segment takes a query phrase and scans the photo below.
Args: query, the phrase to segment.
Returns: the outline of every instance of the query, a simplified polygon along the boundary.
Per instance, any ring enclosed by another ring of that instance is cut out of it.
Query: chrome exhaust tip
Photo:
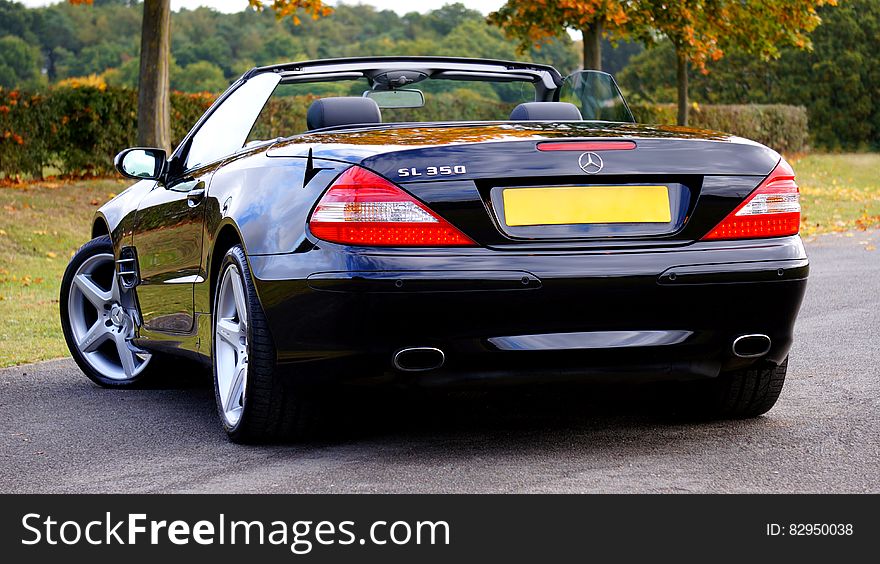
[[[732,348],[734,355],[741,358],[754,358],[762,356],[768,353],[771,347],[771,340],[767,335],[761,334],[746,334],[738,337],[733,341]]]
[[[411,347],[399,350],[394,355],[392,361],[393,366],[398,370],[406,372],[416,372],[432,370],[442,367],[445,362],[445,355],[442,350],[432,347]]]

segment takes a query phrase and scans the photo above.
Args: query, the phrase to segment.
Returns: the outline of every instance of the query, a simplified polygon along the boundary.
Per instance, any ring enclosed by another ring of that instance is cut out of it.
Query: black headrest
[[[560,102],[530,102],[520,104],[514,108],[510,115],[510,120],[525,121],[555,120],[564,121],[581,121],[582,117],[580,112],[576,106],[570,103]]]
[[[373,99],[361,97],[330,97],[317,100],[311,104],[307,112],[307,128],[311,130],[342,125],[368,123],[381,123],[381,113],[377,104]]]

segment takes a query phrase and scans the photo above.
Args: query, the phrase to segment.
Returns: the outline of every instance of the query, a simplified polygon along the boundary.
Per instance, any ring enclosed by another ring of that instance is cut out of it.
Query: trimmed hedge
[[[808,147],[808,121],[806,108],[802,106],[780,105],[694,105],[689,112],[689,125],[694,128],[707,129],[729,133],[756,141],[784,153],[804,152]],[[676,106],[672,104],[637,104],[630,106],[637,122],[642,123],[672,125],[676,123]]]
[[[121,149],[135,144],[137,95],[135,90],[88,85],[55,87],[45,92],[31,93],[0,88],[0,177],[41,177],[44,169],[50,167],[66,175],[105,175],[113,172],[113,156]],[[801,106],[769,105],[694,106],[689,117],[693,127],[724,131],[755,140],[782,152],[801,152],[807,148],[807,111]],[[508,114],[513,105],[458,91],[431,95],[428,106],[415,110],[384,110],[387,121],[422,121],[447,119],[451,116],[471,120],[492,120]],[[251,137],[257,139],[269,139],[305,130],[305,113],[314,96],[275,98],[263,112]],[[171,99],[172,142],[176,145],[214,100],[214,95],[173,92]],[[675,124],[675,107],[671,105],[633,105],[632,110],[639,123]]]
[[[0,176],[10,177],[27,176],[40,178],[45,167],[57,169],[61,174],[81,176],[109,174],[113,171],[112,157],[121,149],[135,144],[137,120],[136,116],[137,92],[131,89],[79,86],[75,87],[57,87],[45,92],[31,93],[0,88]],[[177,143],[213,101],[214,96],[206,94],[189,94],[174,92],[171,99],[172,142]]]

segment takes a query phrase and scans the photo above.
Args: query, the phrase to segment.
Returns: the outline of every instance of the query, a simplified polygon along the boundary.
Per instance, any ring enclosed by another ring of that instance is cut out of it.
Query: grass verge
[[[89,238],[92,215],[98,206],[126,187],[128,182],[112,180],[90,180],[78,182],[52,182],[0,188],[0,367],[68,355],[60,328],[58,302],[60,281],[71,254]]]
[[[801,233],[807,241],[816,234],[880,228],[880,154],[875,153],[859,154],[815,154],[789,160],[795,171],[801,194],[802,212]]]

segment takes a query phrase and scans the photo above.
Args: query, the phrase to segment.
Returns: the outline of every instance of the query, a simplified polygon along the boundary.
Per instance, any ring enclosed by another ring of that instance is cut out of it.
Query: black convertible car
[[[621,381],[664,380],[686,392],[693,409],[709,416],[750,417],[764,413],[776,403],[784,381],[795,319],[806,287],[809,264],[798,232],[801,207],[793,171],[777,153],[755,142],[721,133],[674,127],[637,125],[611,76],[587,70],[564,78],[550,66],[506,61],[428,57],[379,57],[300,62],[253,69],[236,81],[205,114],[169,157],[159,149],[131,148],[117,155],[118,170],[139,181],[97,211],[90,240],[71,260],[61,286],[61,320],[71,354],[88,377],[104,387],[131,387],[181,354],[212,364],[219,415],[231,440],[245,442],[295,434],[304,428],[309,385],[345,382],[447,385],[611,379]],[[294,112],[303,95],[312,97],[307,111]]]

